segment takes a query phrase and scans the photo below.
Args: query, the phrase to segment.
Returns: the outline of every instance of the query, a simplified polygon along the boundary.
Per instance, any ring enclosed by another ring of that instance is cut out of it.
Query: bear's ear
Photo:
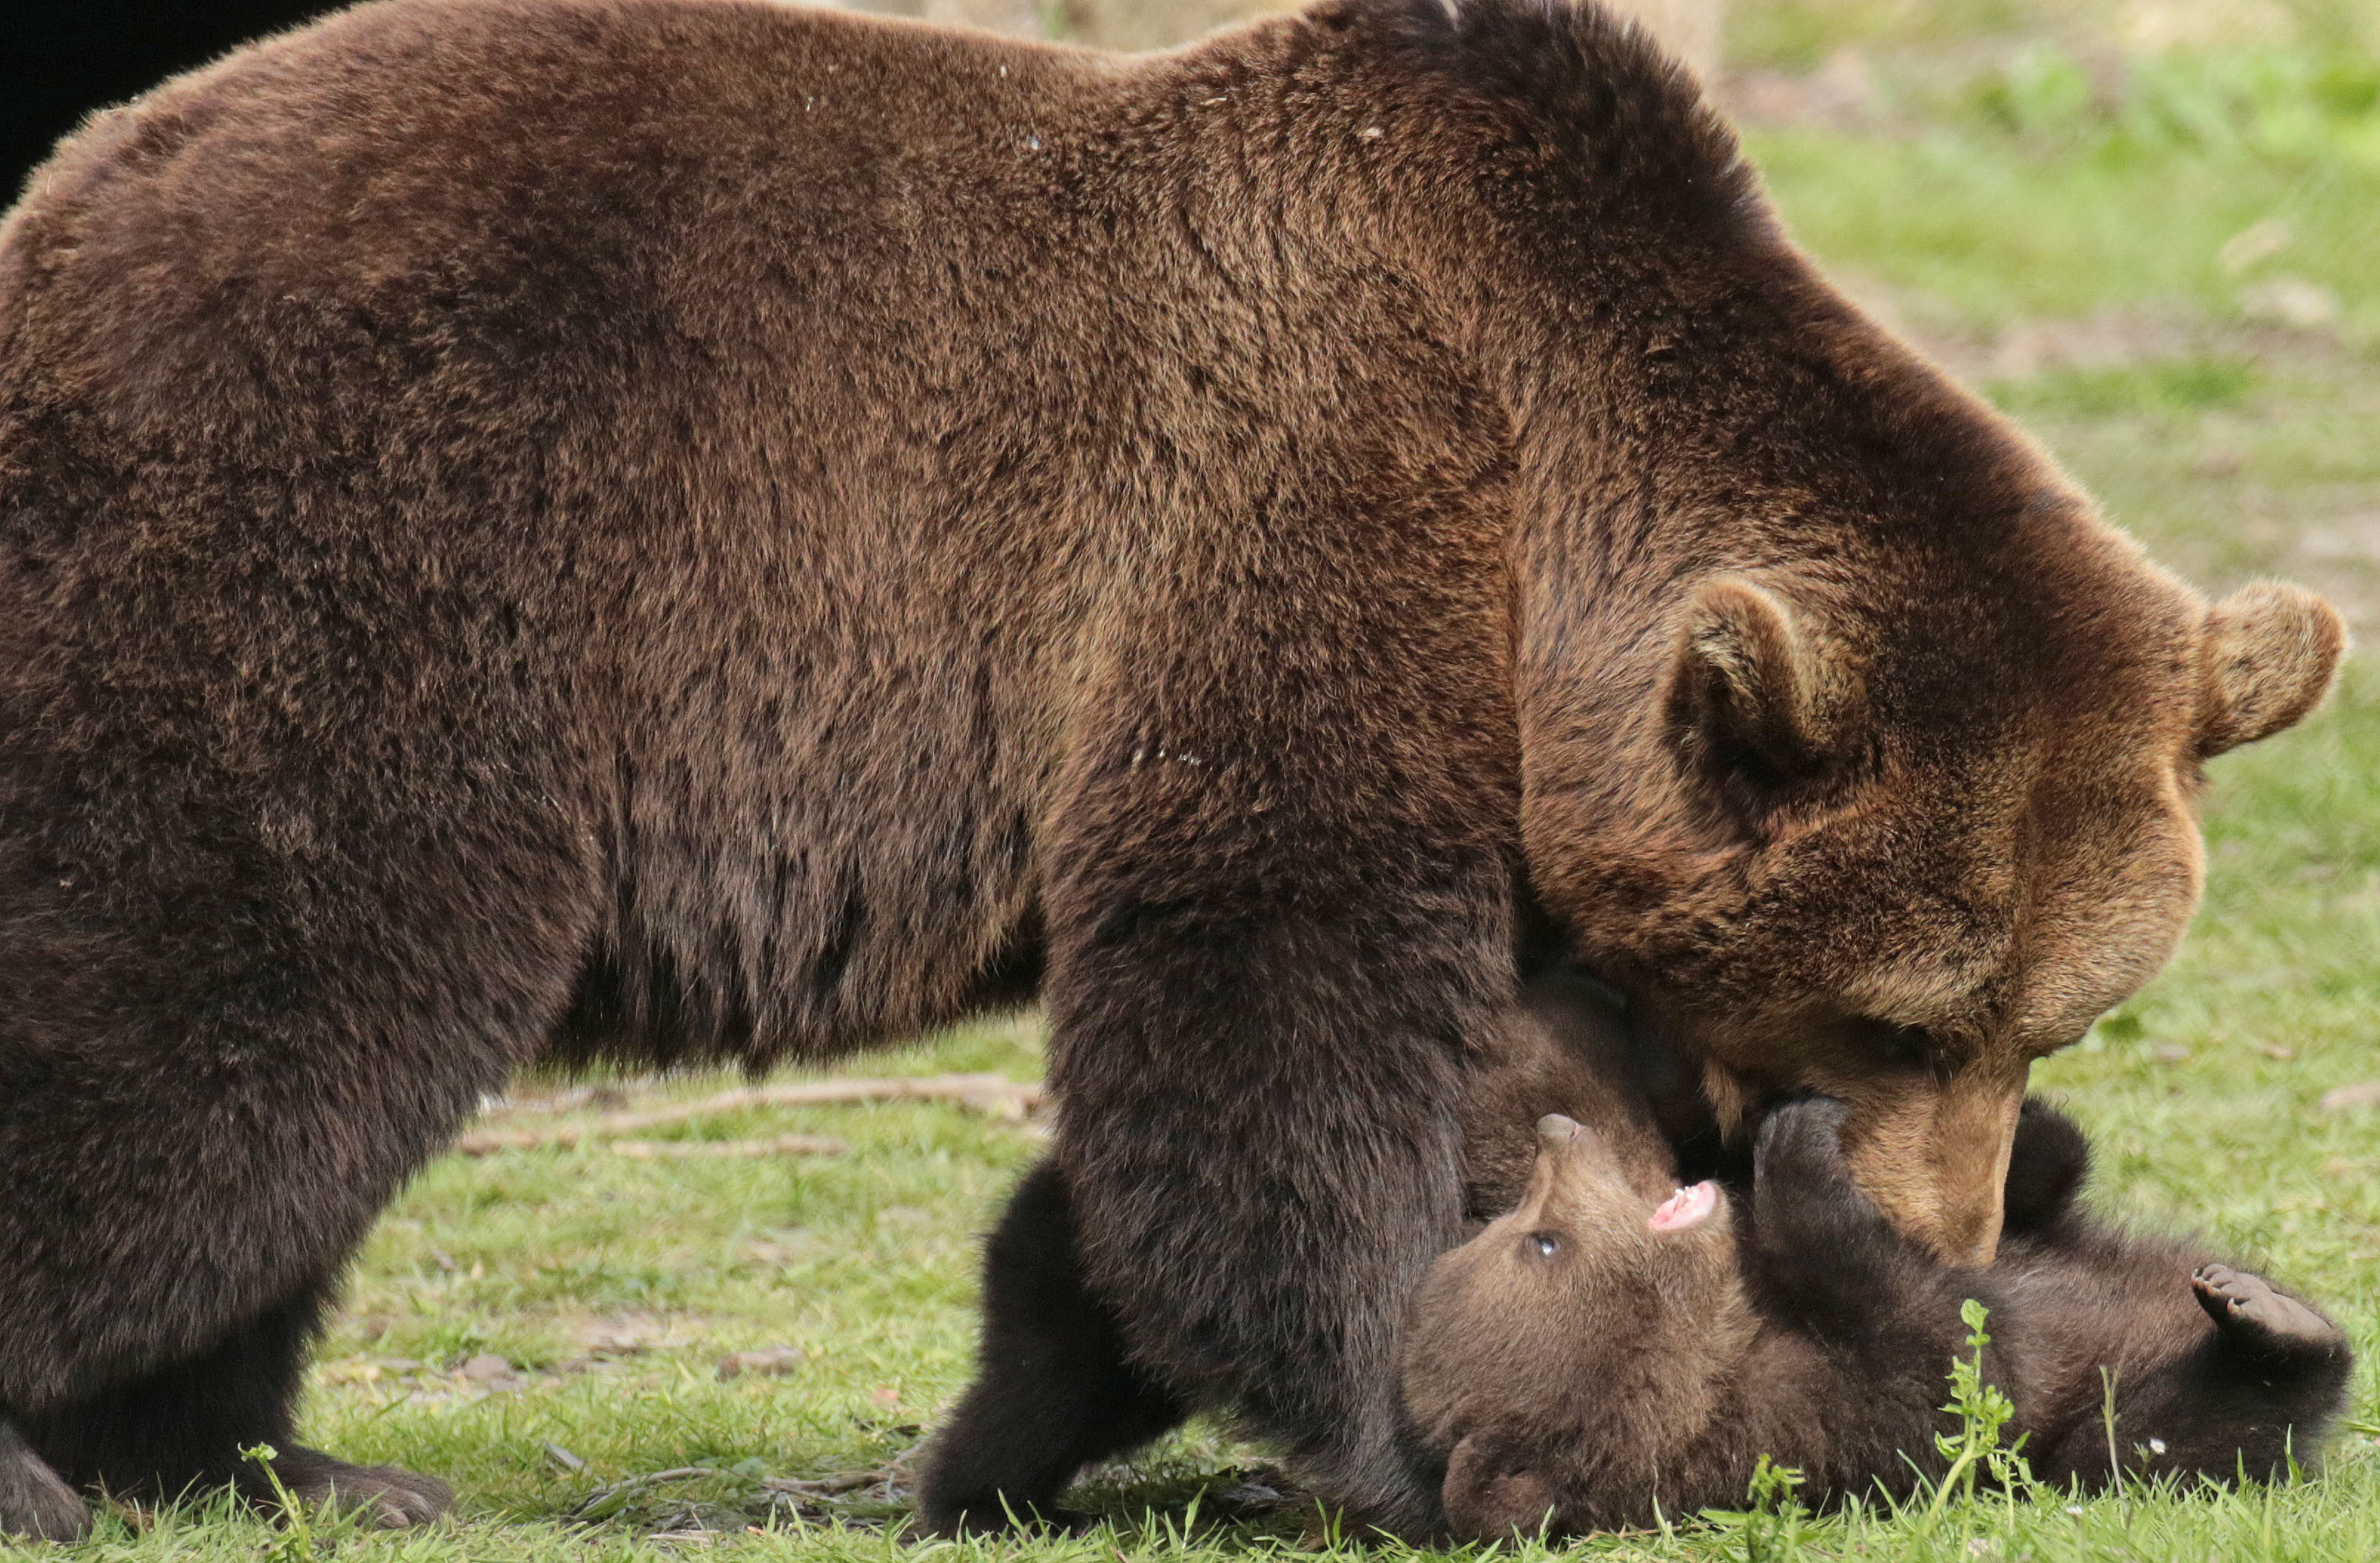
[[[1559,1524],[1550,1486],[1534,1471],[1519,1465],[1507,1451],[1473,1434],[1461,1441],[1451,1455],[1440,1496],[1449,1527],[1459,1539],[1469,1541],[1535,1539]]]
[[[2199,706],[2197,750],[2204,758],[2275,733],[2297,722],[2325,697],[2342,660],[2348,638],[2342,617],[2325,600],[2301,588],[2280,583],[2264,583],[2246,588],[2217,603],[2208,617],[2204,682]]]
[[[1798,624],[1794,613],[1778,595],[1740,576],[1720,576],[1703,584],[1689,605],[1676,655],[1668,705],[1677,736],[1692,757],[1727,781],[1764,793],[1806,779],[1841,749],[1856,702],[1857,680]]]

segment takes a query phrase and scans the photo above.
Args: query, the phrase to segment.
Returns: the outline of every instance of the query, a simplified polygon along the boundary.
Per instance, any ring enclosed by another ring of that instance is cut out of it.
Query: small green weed
[[[1802,1556],[1803,1542],[1809,1528],[1809,1512],[1797,1495],[1805,1479],[1801,1470],[1776,1464],[1766,1454],[1760,1456],[1749,1484],[1750,1510],[1724,1518],[1741,1526],[1743,1563],[1791,1563]]]
[[[274,1464],[278,1451],[270,1445],[260,1445],[241,1449],[242,1458],[258,1464],[279,1503],[281,1528],[266,1550],[271,1563],[316,1563],[313,1517],[308,1506],[300,1502],[285,1486]]]
[[[2036,1484],[2022,1454],[2024,1435],[2003,1448],[2002,1433],[2015,1413],[2010,1396],[1984,1377],[1984,1350],[1992,1339],[1985,1328],[1988,1312],[1980,1302],[1970,1298],[1961,1304],[1961,1316],[1969,1330],[1967,1340],[1973,1357],[1954,1357],[1949,1374],[1952,1396],[1943,1409],[1961,1418],[1957,1434],[1937,1434],[1937,1448],[1950,1464],[1937,1484],[1919,1521],[1921,1533],[1930,1533],[1937,1526],[1953,1494],[1970,1509],[1974,1505],[1979,1480],[1987,1480],[1993,1489],[2014,1499],[2033,1496]]]

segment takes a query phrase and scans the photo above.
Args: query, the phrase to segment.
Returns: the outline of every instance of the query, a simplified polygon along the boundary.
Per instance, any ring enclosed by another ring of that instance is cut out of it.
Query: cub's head
[[[2194,807],[2207,759],[2293,724],[2324,697],[2345,648],[2340,618],[2316,597],[2285,585],[2253,586],[2211,607],[2054,486],[2035,501],[1965,523],[1849,527],[1826,557],[1711,571],[1688,579],[1632,634],[1606,695],[1569,701],[1569,744],[1548,723],[1531,739],[1524,830],[1539,893],[1598,971],[1628,993],[1639,1021],[1700,1061],[1708,1103],[1730,1130],[1783,1094],[1822,1094],[1848,1104],[1844,1150],[1858,1181],[1904,1232],[1953,1262],[1986,1263],[1996,1250],[2009,1153],[2031,1061],[2070,1043],[2164,964],[2201,894],[2203,856]]]
[[[1436,1263],[1415,1297],[1404,1339],[1402,1378],[1409,1409],[1424,1431],[1449,1448],[1473,1433],[1494,1432],[1501,1440],[1559,1445],[1589,1423],[1608,1426],[1622,1402],[1645,1405],[1663,1426],[1677,1420],[1678,1403],[1666,1393],[1620,1394],[1621,1387],[1648,1375],[1699,1385],[1711,1375],[1710,1354],[1734,1339],[1742,1302],[1727,1197],[1708,1181],[1657,1200],[1638,1193],[1614,1148],[1594,1132],[1558,1113],[1537,1123],[1538,1154],[1522,1204]]]

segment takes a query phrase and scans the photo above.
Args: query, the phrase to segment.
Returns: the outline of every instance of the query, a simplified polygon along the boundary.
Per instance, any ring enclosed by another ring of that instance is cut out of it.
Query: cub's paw
[[[310,1506],[332,1508],[342,1512],[362,1509],[365,1523],[378,1530],[395,1530],[431,1522],[452,1508],[453,1492],[443,1481],[393,1467],[358,1467],[314,1450],[294,1448],[274,1460],[276,1472],[295,1498]]]
[[[1849,1109],[1832,1098],[1811,1097],[1788,1102],[1771,1110],[1762,1123],[1755,1152],[1755,1189],[1791,1185],[1830,1184],[1847,1178],[1839,1135]]]
[[[91,1516],[81,1497],[5,1423],[0,1423],[0,1536],[69,1544],[84,1539],[91,1526]]]
[[[2192,1277],[2193,1293],[2227,1341],[2250,1353],[2265,1357],[2332,1357],[2348,1350],[2344,1333],[2308,1306],[2274,1288],[2263,1278],[2216,1262],[2201,1266]]]
[[[1562,1533],[1558,1500],[1551,1486],[1527,1458],[1475,1435],[1466,1436],[1451,1454],[1440,1496],[1447,1528],[1455,1538],[1463,1542],[1523,1540]]]
[[[1875,1265],[1892,1262],[1901,1246],[1885,1218],[1852,1180],[1840,1145],[1840,1130],[1848,1109],[1833,1099],[1814,1098],[1789,1103],[1772,1111],[1763,1125],[1755,1153],[1753,1239],[1774,1282],[1804,1304],[1828,1297],[1829,1308],[1865,1283]]]

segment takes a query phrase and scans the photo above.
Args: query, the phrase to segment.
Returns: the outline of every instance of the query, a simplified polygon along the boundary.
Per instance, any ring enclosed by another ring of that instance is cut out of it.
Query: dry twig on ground
[[[536,1129],[481,1129],[461,1135],[455,1148],[475,1157],[509,1150],[575,1147],[585,1140],[609,1139],[718,1113],[758,1108],[834,1105],[887,1100],[951,1099],[976,1110],[1009,1119],[1024,1119],[1043,1103],[1046,1092],[1038,1083],[1016,1083],[996,1074],[972,1073],[905,1078],[830,1080],[734,1089],[697,1101],[607,1113],[585,1121]],[[820,1136],[782,1135],[770,1140],[700,1143],[624,1142],[612,1147],[619,1154],[648,1158],[668,1156],[725,1155],[837,1154],[846,1148],[842,1142]]]

